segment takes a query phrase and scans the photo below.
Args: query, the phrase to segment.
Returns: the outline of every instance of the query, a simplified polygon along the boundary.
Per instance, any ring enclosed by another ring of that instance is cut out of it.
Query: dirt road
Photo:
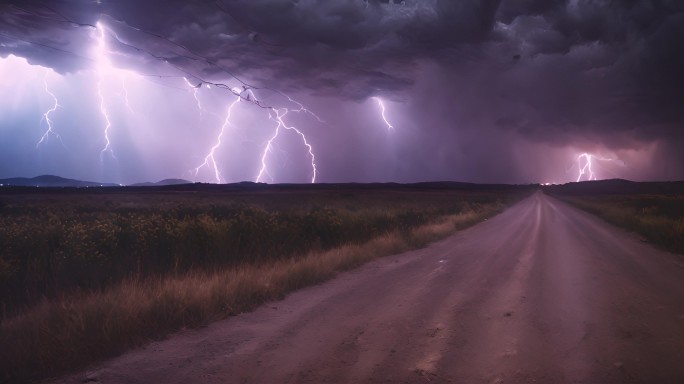
[[[270,303],[254,311],[196,330],[185,331],[110,361],[85,373],[66,378],[62,382],[77,383],[89,380],[105,383],[420,383],[684,383],[684,259],[657,250],[633,236],[538,192],[496,217],[427,248],[379,260],[326,283],[291,294],[283,301]]]

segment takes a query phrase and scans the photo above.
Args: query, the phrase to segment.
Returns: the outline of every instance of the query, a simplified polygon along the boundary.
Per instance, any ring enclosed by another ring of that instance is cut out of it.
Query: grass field
[[[27,382],[72,370],[162,337],[183,327],[192,327],[254,308],[265,301],[279,299],[289,291],[321,281],[373,258],[420,247],[492,215],[529,193],[527,189],[506,187],[488,189],[448,185],[401,186],[397,185],[351,185],[324,187],[198,187],[174,189],[22,190],[0,190],[0,296],[3,313],[0,325],[0,381]]]
[[[675,253],[684,254],[684,195],[638,195],[564,196],[557,196],[577,207],[594,214],[613,224],[638,233],[647,241]]]

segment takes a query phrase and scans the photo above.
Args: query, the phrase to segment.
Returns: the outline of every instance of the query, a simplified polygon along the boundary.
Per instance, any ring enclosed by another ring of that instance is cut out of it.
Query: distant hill
[[[97,187],[106,186],[108,187],[119,186],[118,184],[108,183],[101,183],[64,178],[52,175],[42,175],[37,177],[29,178],[20,177],[14,178],[0,179],[0,185],[5,186],[37,187]]]
[[[182,179],[175,179],[171,178],[173,179],[166,179],[156,182],[149,182],[137,183],[129,185],[130,186],[134,187],[147,186],[161,186],[176,185],[193,184],[193,182],[191,181],[186,180]]]
[[[122,185],[111,183],[102,183],[65,178],[53,175],[42,175],[32,178],[18,177],[14,178],[0,179],[0,186],[31,187],[46,187],[65,188],[74,187],[78,188],[83,187],[122,187]],[[193,182],[183,179],[175,179],[171,178],[155,182],[145,182],[128,185],[131,187],[156,187],[193,184]]]

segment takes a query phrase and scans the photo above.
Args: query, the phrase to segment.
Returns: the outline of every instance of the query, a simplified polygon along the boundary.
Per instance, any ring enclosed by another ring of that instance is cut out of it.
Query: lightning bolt
[[[242,89],[230,88],[223,84],[209,82],[199,78],[195,75],[171,64],[165,57],[157,55],[150,51],[129,44],[119,39],[115,32],[106,27],[100,20],[94,25],[74,23],[68,19],[64,20],[78,26],[92,27],[94,31],[93,38],[96,42],[94,60],[96,64],[97,82],[96,87],[100,111],[104,123],[103,134],[105,144],[100,153],[100,159],[103,164],[106,154],[116,160],[110,135],[114,122],[111,111],[108,107],[109,97],[106,97],[112,72],[115,68],[109,59],[109,55],[117,53],[109,49],[106,38],[115,38],[120,43],[140,52],[144,52],[156,59],[167,63],[189,76],[184,78],[187,84],[195,88],[193,94],[201,116],[203,112],[208,112],[202,105],[198,89],[201,85],[212,86],[230,90],[239,96],[230,104],[227,114],[215,143],[210,149],[202,164],[195,169],[196,175],[204,166],[212,169],[217,182],[221,182],[222,178],[220,170],[215,158],[215,152],[221,146],[225,132],[231,125],[231,116],[233,108],[240,101],[248,101],[267,111],[269,119],[276,122],[274,134],[267,142],[264,151],[261,155],[261,167],[257,176],[259,182],[267,172],[267,158],[280,134],[285,130],[291,131],[299,135],[311,160],[311,182],[315,183],[318,171],[314,151],[305,134],[295,126],[288,125],[285,121],[285,117],[291,112],[302,113],[312,116],[320,123],[325,123],[320,117],[308,109],[302,104],[279,91],[268,88],[257,88],[246,83],[234,75],[225,67],[191,51],[184,46],[165,38],[143,30],[134,29],[141,32],[167,41],[189,52],[193,56],[183,56],[189,59],[202,61],[223,71],[242,84]],[[271,90],[286,98],[292,104],[287,107],[282,107],[262,104],[252,93],[252,89]],[[44,137],[39,143],[46,141],[50,134],[59,136],[53,131],[51,115],[59,106],[57,99],[49,90],[46,83],[46,90],[55,100],[55,106],[45,113],[44,117],[48,126],[48,131]],[[130,106],[125,79],[121,79],[121,94],[129,111],[134,112]],[[199,79],[199,83],[196,87],[190,83],[189,78]],[[28,43],[40,45],[40,43],[28,41]],[[166,77],[181,77],[179,76],[162,76]],[[69,53],[74,53],[64,50],[60,50]],[[391,124],[387,123],[391,129]]]
[[[586,175],[585,180],[597,180],[597,177],[595,173],[592,168],[593,160],[608,161],[613,161],[613,158],[607,158],[599,157],[589,153],[583,153],[578,156],[577,160],[579,171],[578,176],[576,181],[579,182]]]
[[[291,112],[288,108],[272,108],[269,112],[269,118],[277,122],[277,124],[273,136],[268,140],[264,151],[261,158],[261,168],[255,182],[261,182],[264,175],[268,175],[271,180],[273,179],[267,169],[267,157],[272,151],[275,141],[279,136],[282,128],[293,131],[300,136],[311,160],[312,176],[311,183],[315,183],[317,174],[317,166],[315,160],[315,155],[313,152],[313,147],[311,146],[303,132],[293,126],[288,126],[283,120],[288,113]],[[296,112],[300,110],[292,110]]]
[[[222,144],[223,135],[229,126],[231,126],[231,118],[233,109],[242,99],[238,96],[229,106],[225,119],[215,143],[210,149],[208,153],[204,158],[204,162],[194,169],[195,175],[196,177],[200,170],[205,167],[210,167],[213,171],[215,179],[217,184],[223,183],[223,181],[219,167],[215,158],[216,151]]]
[[[104,161],[104,154],[109,153],[112,158],[116,160],[116,157],[111,146],[111,141],[109,136],[109,132],[112,125],[107,109],[105,105],[105,99],[102,90],[101,82],[98,82],[98,96],[100,100],[100,111],[105,121],[105,126],[103,132],[105,141],[105,145],[101,151],[100,155],[101,159],[101,162]]]
[[[394,129],[393,125],[389,122],[386,116],[386,110],[383,100],[378,97],[373,97],[370,99],[374,99],[378,104],[380,108],[381,112],[381,116],[383,120],[387,127],[388,132],[389,131],[393,131]]]
[[[192,52],[185,47],[171,40],[165,39],[172,44],[176,45],[209,64],[218,68],[227,73],[242,85],[242,89],[212,82],[201,79],[194,75],[181,70],[193,78],[201,81],[196,87],[185,76],[184,79],[188,85],[194,88],[193,94],[201,116],[203,109],[198,92],[199,87],[203,85],[210,89],[212,85],[220,88],[229,90],[239,98],[230,105],[228,113],[215,144],[210,150],[202,164],[194,170],[196,176],[202,167],[211,167],[214,171],[216,181],[220,183],[222,179],[219,168],[214,156],[215,151],[221,146],[223,135],[230,124],[230,117],[233,107],[240,101],[247,101],[256,105],[261,108],[268,110],[269,118],[277,122],[274,134],[268,141],[261,158],[261,167],[256,181],[260,181],[264,174],[268,174],[266,160],[273,147],[275,141],[283,129],[292,131],[300,136],[311,160],[312,175],[311,182],[315,182],[317,174],[317,168],[313,148],[302,131],[293,126],[287,125],[284,120],[285,116],[291,112],[304,113],[314,117],[320,123],[326,124],[320,117],[308,109],[302,104],[281,92],[270,88],[266,88],[284,97],[292,104],[296,105],[296,108],[279,108],[262,104],[251,91],[256,88],[241,80],[224,67],[214,62]],[[166,61],[164,58],[145,51],[157,59]],[[141,49],[133,46],[134,49]]]
[[[184,80],[189,87],[193,88],[193,95],[195,100],[200,114],[200,118],[202,117],[203,113],[203,109],[199,96],[199,90],[202,85],[201,81],[198,85],[196,85],[192,84],[186,77],[183,77]]]
[[[268,156],[272,151],[276,140],[283,129],[295,132],[296,134],[300,136],[310,158],[312,173],[311,183],[315,183],[317,172],[317,168],[314,151],[312,146],[308,141],[305,134],[297,128],[286,124],[284,120],[285,116],[291,112],[298,113],[306,113],[315,117],[320,123],[325,123],[322,119],[308,109],[302,104],[280,92],[278,93],[288,99],[291,103],[295,104],[298,108],[292,109],[284,107],[279,108],[264,106],[251,89],[243,86],[243,90],[238,87],[229,88],[234,95],[237,95],[240,100],[244,100],[255,104],[260,107],[268,109],[269,118],[277,123],[272,137],[267,142],[261,157],[261,167],[255,181],[260,183],[266,174],[273,182],[273,178],[268,170],[267,162]]]
[[[587,180],[596,180],[596,177],[592,169],[592,155],[587,153],[581,153],[577,159],[578,163],[579,171],[578,177],[576,181],[579,182],[585,174],[589,174]],[[582,166],[582,159],[584,159],[584,166]]]
[[[192,88],[193,96],[195,100],[198,111],[201,119],[204,114],[208,113],[214,117],[218,120],[223,120],[223,117],[216,113],[204,107],[199,96],[200,87],[204,86],[208,89],[212,89],[210,83],[202,81],[196,85],[192,83],[185,77],[183,77],[184,80],[189,87]],[[237,96],[240,94],[234,90],[230,90]]]
[[[47,79],[49,72],[50,71],[46,71],[44,79],[44,88],[47,94],[51,96],[53,100],[53,106],[44,113],[41,122],[45,121],[47,125],[47,129],[41,137],[36,146],[37,149],[42,142],[48,143],[50,135],[55,136],[64,145],[59,134],[56,133],[53,129],[53,122],[49,116],[56,111],[61,106],[59,103],[57,98],[54,93],[50,91]]]
[[[104,162],[104,155],[108,153],[112,158],[116,160],[116,157],[113,151],[109,134],[112,126],[111,120],[105,104],[105,98],[103,92],[104,71],[112,66],[106,56],[107,49],[105,39],[105,29],[99,21],[96,25],[98,43],[97,48],[98,74],[99,78],[97,84],[97,91],[100,102],[100,110],[106,123],[103,132],[105,141],[105,145],[100,154],[101,162]]]
[[[121,96],[123,97],[125,106],[130,113],[135,113],[135,112],[131,106],[129,101],[128,92],[126,84],[126,77],[122,76],[121,79]]]

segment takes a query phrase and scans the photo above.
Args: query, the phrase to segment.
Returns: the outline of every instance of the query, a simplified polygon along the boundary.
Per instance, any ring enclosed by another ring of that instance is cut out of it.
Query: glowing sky
[[[592,178],[624,178],[634,180],[684,180],[684,2],[673,0],[499,0],[327,0],[101,0],[11,1],[0,4],[0,178],[49,174],[92,181],[128,183],[174,178],[206,182],[365,182],[445,180],[506,183],[567,182]]]

